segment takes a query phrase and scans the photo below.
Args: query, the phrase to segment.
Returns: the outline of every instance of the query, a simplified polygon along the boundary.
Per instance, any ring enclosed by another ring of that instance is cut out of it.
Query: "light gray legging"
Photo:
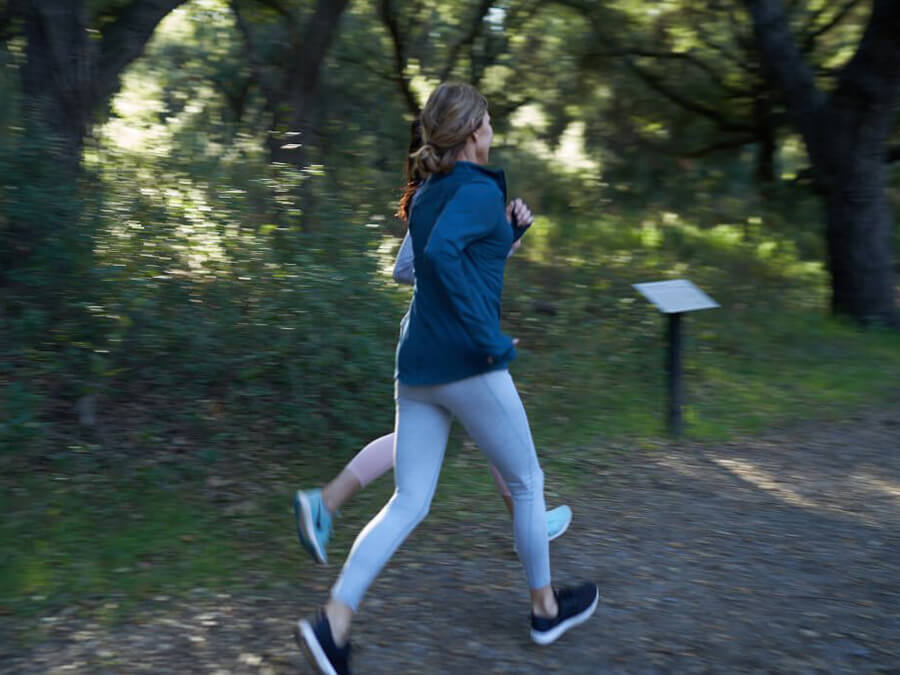
[[[549,585],[551,580],[542,475],[524,408],[508,370],[498,370],[446,384],[424,387],[414,387],[396,383],[395,493],[386,505],[358,535],[332,593],[335,599],[357,610],[364,594],[391,556],[428,512],[440,471],[452,420],[457,418],[490,461],[497,467],[510,490],[514,504],[514,531],[517,548],[525,569],[529,587],[535,589]]]

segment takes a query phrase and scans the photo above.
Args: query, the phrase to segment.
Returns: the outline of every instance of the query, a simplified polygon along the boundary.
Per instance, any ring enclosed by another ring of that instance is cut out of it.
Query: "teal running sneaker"
[[[547,510],[546,514],[548,533],[548,541],[551,541],[559,537],[567,531],[572,519],[572,511],[570,507],[566,505],[562,505],[553,509]],[[517,545],[514,540],[513,545],[513,551],[518,552]]]
[[[552,541],[566,532],[572,520],[572,510],[568,505],[563,505],[547,511],[546,515],[548,532],[548,540]]]
[[[332,516],[323,502],[320,489],[306,491],[298,490],[295,494],[293,506],[300,545],[307,550],[318,564],[327,564],[327,556],[326,549],[332,529]]]

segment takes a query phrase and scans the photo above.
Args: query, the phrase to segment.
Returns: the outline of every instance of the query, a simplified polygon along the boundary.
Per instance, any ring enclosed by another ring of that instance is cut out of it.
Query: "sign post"
[[[720,307],[718,303],[689,281],[683,279],[679,280],[633,284],[634,288],[668,317],[667,328],[667,347],[665,365],[667,376],[667,427],[670,434],[676,438],[680,437],[683,428],[682,409],[683,400],[681,347],[682,337],[681,315],[687,312]]]

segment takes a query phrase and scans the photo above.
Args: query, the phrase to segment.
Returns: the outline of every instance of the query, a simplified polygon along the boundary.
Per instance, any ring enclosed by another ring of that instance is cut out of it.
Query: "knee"
[[[542,493],[544,488],[544,473],[540,467],[536,466],[531,470],[517,474],[506,482],[510,491],[513,496],[527,496],[531,494]]]
[[[401,493],[397,492],[393,499],[392,509],[405,528],[412,530],[425,519],[430,509],[431,499],[426,495],[410,493]]]

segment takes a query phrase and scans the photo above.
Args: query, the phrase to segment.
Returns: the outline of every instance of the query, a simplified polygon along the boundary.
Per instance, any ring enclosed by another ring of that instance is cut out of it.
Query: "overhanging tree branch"
[[[734,95],[744,95],[747,93],[742,90],[737,89],[725,83],[717,72],[709,65],[689,52],[659,52],[651,50],[637,49],[627,49],[618,54],[623,57],[634,56],[664,60],[678,60],[683,61],[693,66],[707,75],[712,82],[728,93]]]
[[[758,139],[754,136],[741,134],[733,137],[728,137],[699,148],[688,150],[675,147],[670,143],[665,143],[649,138],[629,124],[628,133],[629,139],[648,151],[672,158],[683,159],[698,159],[719,152],[727,151],[758,143]]]
[[[780,0],[745,0],[753,21],[758,46],[767,66],[766,72],[773,79],[785,98],[789,112],[812,153],[821,146],[816,137],[817,121],[825,103],[825,96],[816,86],[812,72],[804,60],[791,32]]]
[[[114,21],[102,31],[101,51],[97,99],[106,100],[118,89],[120,76],[124,69],[142,54],[145,46],[162,19],[187,0],[137,0],[125,6]]]
[[[736,54],[727,43],[717,42],[705,25],[703,11],[698,11],[694,6],[688,6],[687,11],[696,19],[693,23],[699,41],[706,47],[718,53],[731,63],[752,76],[757,75],[755,70],[746,57],[746,44],[741,40],[735,41],[745,53],[741,55]],[[734,19],[731,17],[734,31]]]
[[[655,91],[682,108],[711,120],[720,130],[728,132],[752,132],[752,128],[745,124],[737,124],[728,120],[714,109],[685,97],[664,83],[661,78],[641,67],[632,58],[625,56],[624,62],[641,80]]]

